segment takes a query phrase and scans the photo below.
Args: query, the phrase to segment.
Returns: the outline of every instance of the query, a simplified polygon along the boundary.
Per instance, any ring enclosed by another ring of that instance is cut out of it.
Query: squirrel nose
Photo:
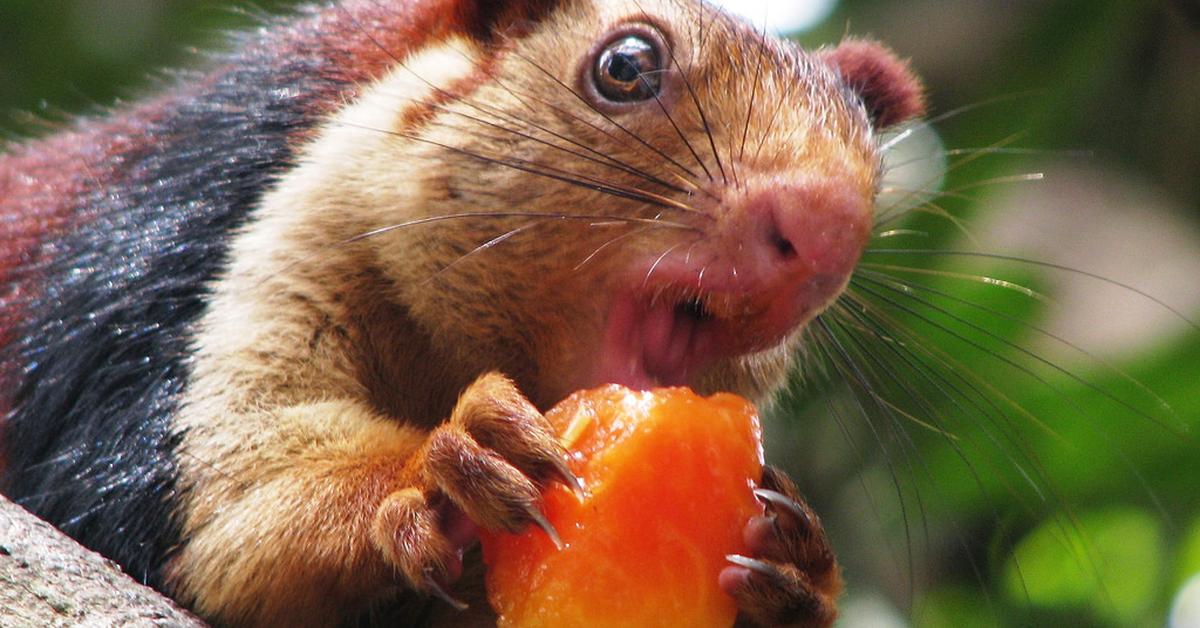
[[[746,196],[742,211],[750,229],[741,235],[743,251],[750,247],[749,256],[762,276],[784,282],[835,280],[838,286],[851,274],[869,239],[872,214],[868,199],[854,185],[831,178],[814,178],[798,181],[773,181],[759,187]]]

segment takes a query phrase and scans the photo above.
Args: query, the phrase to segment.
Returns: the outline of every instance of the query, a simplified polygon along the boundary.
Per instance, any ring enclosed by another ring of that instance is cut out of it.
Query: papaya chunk
[[[569,452],[568,465],[585,486],[578,492],[554,483],[544,493],[544,513],[561,537],[563,548],[559,550],[544,532],[533,527],[521,534],[483,533],[482,543],[489,600],[499,616],[499,625],[516,627],[613,626],[732,626],[738,613],[733,599],[721,591],[717,580],[729,554],[746,554],[742,531],[750,518],[763,512],[752,491],[762,476],[763,460],[760,423],[754,406],[738,396],[722,393],[705,399],[682,387],[640,393],[614,385],[571,396],[546,414]]]

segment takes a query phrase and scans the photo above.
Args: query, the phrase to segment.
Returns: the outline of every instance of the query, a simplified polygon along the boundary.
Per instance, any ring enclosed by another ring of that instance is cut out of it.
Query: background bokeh
[[[826,520],[843,561],[849,588],[843,625],[952,626],[993,625],[1162,626],[1177,603],[1176,626],[1200,593],[1180,594],[1200,569],[1200,331],[1177,314],[1200,320],[1200,11],[1194,1],[1102,0],[933,1],[842,0],[820,24],[795,36],[806,45],[831,44],[847,33],[877,36],[908,58],[928,83],[931,133],[899,141],[891,164],[918,168],[893,185],[924,200],[945,162],[944,194],[883,225],[855,294],[866,317],[835,311],[792,395],[773,412],[771,457],[791,470]],[[66,116],[98,110],[151,89],[164,69],[202,63],[195,50],[221,46],[223,29],[250,26],[255,12],[281,10],[293,2],[258,0],[252,12],[233,0],[1,0],[0,5],[0,137],[13,139],[43,132]],[[928,254],[934,250],[991,252],[1053,264],[1040,266],[1005,259]],[[921,148],[939,139],[944,149]]]

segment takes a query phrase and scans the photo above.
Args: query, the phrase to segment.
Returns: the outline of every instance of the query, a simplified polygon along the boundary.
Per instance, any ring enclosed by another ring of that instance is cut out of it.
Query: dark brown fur
[[[731,390],[765,403],[782,384],[804,324],[836,298],[867,237],[881,164],[872,128],[911,118],[921,110],[920,87],[903,64],[877,45],[857,41],[816,56],[763,36],[701,4],[670,0],[634,2],[540,1],[496,3],[424,0],[387,3],[353,0],[296,21],[256,45],[286,67],[297,57],[332,77],[304,109],[324,122],[295,126],[291,154],[227,233],[227,263],[205,281],[204,310],[187,322],[186,382],[171,396],[170,435],[178,439],[171,497],[181,534],[164,567],[163,587],[206,617],[230,625],[329,625],[379,603],[452,596],[471,525],[514,531],[540,522],[540,490],[548,482],[572,482],[542,411],[575,390],[603,383],[611,332],[625,299],[648,314],[658,301],[697,299],[722,342],[714,356],[677,375],[701,391]],[[762,624],[829,625],[841,580],[819,522],[789,481],[770,473],[763,482],[779,496],[763,518],[748,523],[753,566],[724,574],[748,621]],[[586,90],[593,52],[628,24],[660,33],[670,48],[661,93],[633,108],[601,102]],[[83,197],[115,182],[82,179],[35,232],[52,237],[60,217],[85,213]],[[125,115],[140,125],[176,101],[167,99]],[[30,164],[18,156],[0,162],[0,184]],[[0,202],[4,214],[25,210],[31,197],[20,193]],[[440,604],[434,615],[447,626],[464,620]],[[50,142],[30,147],[57,157]]]

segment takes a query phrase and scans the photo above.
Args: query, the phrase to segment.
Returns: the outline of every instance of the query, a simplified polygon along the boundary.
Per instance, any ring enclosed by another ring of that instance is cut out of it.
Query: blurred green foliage
[[[1038,606],[1073,610],[1091,608],[1100,618],[1121,625],[1129,625],[1145,615],[1162,589],[1164,557],[1161,526],[1155,518],[1140,510],[1126,509],[1082,514],[1076,528],[1064,526],[1058,521],[1046,522],[1029,533],[1016,547],[1006,569],[1006,591],[1010,598],[1020,599],[1027,596],[1031,603]]]
[[[164,70],[203,64],[199,51],[223,44],[225,30],[255,24],[254,16],[297,3],[271,0],[239,4],[228,2],[180,0],[4,0],[0,5],[0,117],[0,130],[25,131],[28,123],[21,111],[55,118],[59,112],[74,113],[87,112],[113,104],[114,100],[134,98],[154,85],[153,77],[161,76]]]
[[[840,413],[847,424],[874,422],[871,429],[842,428],[856,444],[834,455],[863,457],[861,485],[877,505],[866,516],[882,519],[878,533],[845,533],[860,523],[864,511],[844,506],[854,481],[818,488],[816,500],[843,547],[891,544],[890,560],[872,551],[866,564],[843,550],[850,581],[871,582],[902,603],[913,598],[912,622],[925,626],[1013,625],[1161,626],[1178,586],[1197,571],[1194,528],[1200,524],[1200,334],[1193,331],[1148,338],[1138,351],[1103,356],[1065,349],[1033,328],[1048,319],[1055,303],[944,272],[998,277],[1043,293],[1069,273],[1007,261],[904,254],[867,255],[868,264],[919,267],[933,274],[887,273],[912,284],[913,298],[878,285],[869,286],[881,310],[927,344],[957,358],[951,366],[935,358],[877,359],[873,390],[857,392],[859,401],[838,412],[806,388],[793,408],[811,426]],[[1200,95],[1193,79],[1200,56],[1198,25],[1167,3],[1125,1],[1020,3],[859,2],[843,1],[841,13],[821,31],[801,37],[808,44],[836,41],[849,23],[851,32],[870,32],[911,56],[929,83],[933,117],[979,105],[936,125],[948,148],[1007,145],[1036,149],[1087,149],[1089,157],[1064,159],[1080,168],[1109,167],[1129,181],[1146,181],[1172,199],[1175,211],[1194,222],[1200,215]],[[951,158],[945,189],[965,189],[977,182],[1038,170],[1054,156],[1021,155],[980,157],[959,168]],[[956,226],[936,216],[920,215],[903,226],[926,233],[908,247],[968,249]],[[988,189],[965,196],[942,198],[937,204],[957,217],[979,218],[993,207]],[[1171,303],[1194,303],[1200,281],[1189,295],[1158,294]],[[905,400],[894,410],[872,402],[872,395]],[[804,478],[820,472],[803,463],[795,471]],[[1087,256],[1068,265],[1086,272]],[[809,448],[802,446],[784,456],[803,456]],[[936,427],[914,426],[913,415]]]
[[[893,337],[898,348],[919,344],[926,348],[895,352],[849,312],[830,323],[830,334],[874,384],[857,388],[843,366],[824,385],[802,384],[779,414],[799,419],[776,428],[795,437],[773,445],[772,455],[796,472],[836,539],[853,593],[882,592],[921,626],[1039,625],[1057,622],[1074,626],[1161,625],[1174,592],[1200,566],[1200,334],[1195,330],[1148,338],[1138,351],[1099,356],[1069,350],[1045,352],[1046,338],[1035,330],[1052,306],[1018,291],[945,273],[996,276],[1041,292],[1066,272],[1006,261],[897,253],[868,255],[874,273],[855,286],[875,322],[913,331],[913,338]],[[1003,145],[1054,151],[1085,149],[1095,156],[1073,158],[1082,169],[1102,162],[1159,194],[1193,223],[1200,215],[1200,36],[1183,3],[1130,0],[1061,0],[1028,3],[845,0],[827,24],[799,38],[809,46],[835,42],[846,32],[872,34],[911,58],[927,82],[936,127],[949,149]],[[37,119],[89,112],[152,89],[160,70],[203,63],[194,50],[222,46],[221,30],[253,25],[253,15],[230,9],[231,1],[141,0],[6,0],[0,6],[0,131],[15,137],[38,131]],[[986,216],[993,197],[974,183],[1039,169],[1047,154],[1011,154],[952,159],[946,189],[973,189],[940,199],[938,206],[964,219]],[[914,213],[902,226],[925,234],[919,240],[879,248],[966,248],[957,227],[938,216]],[[294,2],[258,0],[262,11],[280,10]],[[1166,301],[1188,303],[1193,295],[1163,294]]]

